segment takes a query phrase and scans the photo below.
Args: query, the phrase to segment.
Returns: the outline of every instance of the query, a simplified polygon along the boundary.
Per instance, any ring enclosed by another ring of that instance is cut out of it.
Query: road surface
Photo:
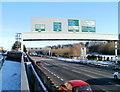
[[[55,84],[56,86],[60,86],[64,81],[73,80],[81,80],[85,81],[90,84],[92,89],[93,89],[93,92],[120,92],[120,81],[117,81],[113,80],[113,73],[116,71],[114,70],[99,68],[94,66],[90,66],[81,64],[77,64],[63,61],[53,59],[45,58],[36,57],[32,57],[33,60],[42,60],[43,62],[42,66],[41,67],[43,71],[47,73],[47,74],[52,80]]]

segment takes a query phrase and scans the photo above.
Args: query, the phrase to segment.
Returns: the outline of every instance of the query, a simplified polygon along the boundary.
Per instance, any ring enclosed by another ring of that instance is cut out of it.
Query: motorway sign
[[[53,22],[53,31],[62,31],[62,23],[60,22]]]
[[[68,19],[68,31],[71,32],[79,32],[79,20],[72,19]]]
[[[45,24],[35,24],[35,31],[45,31]]]

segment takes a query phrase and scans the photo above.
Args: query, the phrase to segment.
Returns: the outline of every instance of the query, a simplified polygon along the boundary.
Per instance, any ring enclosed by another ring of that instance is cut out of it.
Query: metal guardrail
[[[31,63],[38,76],[38,78],[40,78],[41,80],[44,85],[47,88],[48,92],[62,92],[59,90],[58,87],[53,83],[52,79],[41,69],[41,66],[37,65],[34,61],[34,60],[31,59],[31,57],[28,56]],[[32,76],[31,76],[32,78],[29,78],[33,80],[30,80],[31,83],[32,83],[32,85],[34,85],[32,86],[32,89],[36,89],[33,91],[38,92],[38,89],[39,91],[44,92],[44,91],[46,92],[46,90],[43,90],[42,86],[41,89],[40,88],[41,85],[39,85],[39,82],[34,73],[34,71],[32,71],[32,69],[31,70],[33,73],[32,73]],[[33,86],[35,86],[33,87]]]
[[[45,92],[48,92],[47,88],[45,86],[40,78],[37,73],[32,64],[30,64],[30,66],[32,69],[34,75],[38,81],[38,82],[42,89],[41,90]],[[26,59],[29,63],[30,61],[27,55],[26,54]],[[34,89],[35,91],[36,89],[37,88]],[[36,84],[35,83],[35,85],[36,85]],[[34,86],[34,85],[33,84],[33,86]],[[37,90],[38,90],[39,89],[37,89]]]
[[[39,82],[39,83],[44,91],[47,92],[48,92],[47,88],[46,88],[39,77],[34,68],[32,64],[31,65],[32,69],[35,75]]]

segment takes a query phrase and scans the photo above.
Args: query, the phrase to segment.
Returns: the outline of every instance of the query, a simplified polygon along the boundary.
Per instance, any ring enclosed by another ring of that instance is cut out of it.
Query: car
[[[37,60],[36,62],[35,60],[35,64],[40,65],[38,66],[42,65],[42,61]]]
[[[43,57],[44,56],[40,54],[36,55],[39,57]]]
[[[114,75],[114,79],[116,80],[120,79],[120,71],[116,72],[112,75]]]
[[[64,82],[61,86],[60,84],[59,90],[63,92],[93,92],[89,84],[81,80],[72,80]]]

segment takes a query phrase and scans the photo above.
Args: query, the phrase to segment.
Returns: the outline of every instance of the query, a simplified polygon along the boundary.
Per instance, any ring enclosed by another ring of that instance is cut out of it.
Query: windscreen
[[[87,92],[91,91],[91,87],[88,85],[84,85],[82,86],[78,86],[73,88],[73,92]]]

